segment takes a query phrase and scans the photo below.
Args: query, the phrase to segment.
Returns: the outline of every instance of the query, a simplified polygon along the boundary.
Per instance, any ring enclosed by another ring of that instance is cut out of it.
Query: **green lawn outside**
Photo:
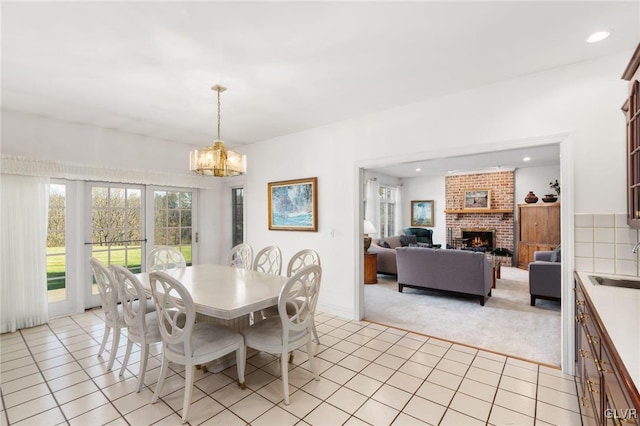
[[[64,247],[47,247],[47,253],[52,255],[47,257],[47,266],[48,290],[51,290],[65,287],[65,279],[64,275],[66,270],[66,256],[58,253],[64,253]],[[96,246],[94,248],[93,256],[105,265],[112,264],[125,265],[125,246],[111,246],[111,261],[109,264],[107,246]],[[141,272],[141,246],[128,246],[128,267],[133,273]],[[180,250],[187,261],[188,266],[191,264],[192,254],[191,246],[184,246]],[[102,247],[105,251],[100,251]]]

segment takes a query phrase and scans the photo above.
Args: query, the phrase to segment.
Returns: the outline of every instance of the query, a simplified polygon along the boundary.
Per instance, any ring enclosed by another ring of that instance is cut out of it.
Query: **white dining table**
[[[224,265],[206,264],[199,264],[182,268],[174,268],[163,271],[180,281],[189,292],[193,300],[197,313],[225,320],[231,320],[277,304],[279,294],[282,287],[287,282],[287,277],[236,268]],[[137,275],[145,289],[150,289],[149,278],[149,273],[141,273]]]
[[[281,289],[289,278],[278,275],[267,274],[262,272],[246,270],[223,265],[207,264],[198,264],[181,268],[175,268],[162,271],[180,281],[189,292],[193,300],[197,315],[196,320],[200,322],[210,322],[226,324],[239,332],[250,325],[250,314],[254,312],[277,304]],[[234,363],[235,357],[230,358],[216,365],[210,365],[210,370],[219,371]],[[150,292],[149,273],[141,273],[136,275],[145,289]]]

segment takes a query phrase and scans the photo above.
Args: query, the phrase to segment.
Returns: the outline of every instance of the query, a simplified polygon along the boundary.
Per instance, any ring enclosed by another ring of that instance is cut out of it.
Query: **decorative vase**
[[[534,191],[529,191],[524,200],[527,203],[535,203],[538,201],[538,197],[532,192]]]
[[[542,199],[543,202],[556,202],[557,200],[557,196],[554,194],[546,194]]]

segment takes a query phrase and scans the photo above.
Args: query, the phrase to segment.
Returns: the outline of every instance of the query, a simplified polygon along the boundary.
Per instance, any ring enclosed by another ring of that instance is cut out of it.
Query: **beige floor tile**
[[[18,379],[6,382],[2,384],[2,391],[4,395],[8,395],[39,384],[45,383],[45,379],[43,377],[40,373],[36,373],[26,376],[22,377]]]
[[[492,404],[482,400],[458,392],[455,395],[449,406],[449,408],[468,416],[472,417],[485,423],[488,418]]]
[[[419,340],[413,339],[414,335],[409,334],[398,341],[396,345],[402,347],[414,350],[418,350],[424,343],[424,340]]]
[[[398,343],[390,348],[386,352],[387,354],[395,356],[401,358],[403,362],[407,359],[411,357],[417,350],[407,347],[403,346]]]
[[[349,355],[340,361],[337,365],[347,368],[356,372],[359,372],[371,363],[371,361],[352,355]]]
[[[401,412],[396,418],[392,424],[395,426],[428,426],[429,424],[420,420]]]
[[[538,400],[536,412],[536,424],[539,424],[538,419],[548,423],[569,426],[580,426],[582,422],[579,414],[572,411],[563,409],[556,406],[544,403]]]
[[[490,359],[504,363],[506,362],[507,357],[504,355],[486,351],[481,350],[477,352],[477,356]]]
[[[155,404],[148,403],[125,415],[125,419],[132,425],[148,424],[152,424],[172,414],[173,412],[167,405],[160,401]],[[178,413],[181,417],[182,412]]]
[[[4,386],[8,383],[17,379],[35,374],[40,374],[38,367],[35,363],[30,363],[29,365],[17,367],[17,368],[6,370],[2,370],[0,376],[0,383]]]
[[[263,370],[258,369],[253,372],[245,376],[245,380],[247,387],[255,391],[264,386],[265,386],[274,380],[276,380],[276,377],[268,373]],[[224,378],[216,380],[215,382],[208,381],[206,384],[213,384],[215,389],[211,389],[214,391],[219,389],[231,383],[231,379],[224,376]],[[197,386],[201,389],[203,387]],[[225,377],[227,380],[224,380]]]
[[[497,392],[497,388],[489,385],[466,378],[462,382],[458,390],[458,391],[470,396],[492,403]]]
[[[514,358],[509,357],[506,362],[507,365],[512,365],[533,370],[538,372],[539,366],[540,365],[531,362]]]
[[[446,407],[420,397],[416,395],[412,397],[403,410],[403,413],[407,414],[431,425],[438,425],[440,422],[446,410]]]
[[[503,375],[526,381],[537,384],[538,380],[538,375],[537,371],[530,369],[510,364],[504,366]]]
[[[526,396],[530,398],[536,398],[536,394],[537,388],[536,384],[506,376],[502,376],[500,381],[499,388],[506,390]]]
[[[382,386],[383,382],[382,382],[361,374],[354,377],[348,382],[343,386],[370,397],[372,395]]]
[[[325,400],[339,389],[340,385],[336,384],[336,383],[329,380],[323,380],[317,381],[313,380],[305,385],[300,389],[310,394],[315,396],[320,399]]]
[[[112,402],[119,412],[123,414],[127,414],[144,406],[150,403],[150,402],[154,393],[148,390],[143,390],[139,393],[133,393],[113,401]]]
[[[430,367],[435,367],[440,360],[441,360],[441,356],[433,355],[428,353],[422,352],[419,349],[410,359],[410,361],[424,365]]]
[[[534,418],[524,415],[524,414],[507,409],[500,406],[494,405],[492,408],[488,424],[496,426],[510,426],[514,425],[523,426],[534,426]]]
[[[10,361],[2,362],[0,365],[0,371],[6,372],[23,367],[35,365],[35,362],[32,357],[24,357],[16,359]]]
[[[61,405],[74,400],[93,393],[99,390],[97,386],[90,380],[88,380],[77,384],[63,389],[54,393],[54,395],[57,401]],[[110,394],[106,394],[108,398],[115,399]]]
[[[392,355],[388,353],[384,353],[374,360],[374,363],[396,370],[405,362],[405,359]]]
[[[278,406],[288,411],[297,417],[302,418],[306,416],[310,412],[318,406],[322,401],[314,396],[311,395],[303,391],[298,391],[290,395],[290,404],[286,405],[283,400]]]
[[[100,424],[105,424],[121,418],[120,413],[114,408],[112,404],[106,404],[86,412],[86,413],[69,420],[70,426],[84,426],[94,424],[96,423],[96,419],[100,419]]]
[[[332,336],[338,339],[343,339],[354,333],[349,331],[340,329],[334,329],[326,334],[329,336]]]
[[[495,360],[481,357],[476,357],[472,363],[472,366],[479,368],[496,373],[501,374],[506,363]]]
[[[353,371],[345,368],[338,365],[336,365],[321,374],[321,376],[329,380],[331,380],[339,384],[343,385],[357,374]]]
[[[435,369],[444,371],[453,374],[463,377],[466,373],[469,367],[468,364],[466,364],[455,361],[448,359],[444,358],[436,365]]]
[[[440,370],[434,369],[431,373],[427,378],[427,381],[440,385],[453,390],[457,390],[463,378],[463,377]]]
[[[386,383],[397,388],[402,389],[408,392],[414,393],[423,383],[423,379],[418,378],[399,371],[391,376]]]
[[[300,419],[289,412],[277,406],[273,406],[270,410],[263,414],[252,422],[252,426],[272,426],[276,425],[281,426],[292,426],[298,423]]]
[[[398,410],[402,410],[402,409],[406,404],[412,396],[412,394],[393,386],[385,384],[379,388],[371,398],[375,400],[391,407]]]
[[[366,343],[365,347],[376,350],[380,352],[384,352],[390,348],[393,344],[389,342],[383,340],[378,337],[377,337]]]
[[[343,340],[333,345],[334,349],[338,350],[347,354],[350,354],[356,350],[360,348],[360,345],[344,340]]]
[[[394,374],[395,370],[375,363],[372,363],[361,371],[361,375],[362,374],[382,382],[386,381]]]
[[[544,374],[541,372],[538,377],[538,385],[557,390],[573,395],[577,394],[576,384],[573,376],[559,375],[554,375]]]
[[[45,380],[52,380],[72,373],[80,370],[83,368],[76,362],[72,362],[65,364],[42,371]]]
[[[411,361],[406,361],[398,370],[398,371],[417,378],[422,380],[426,379],[433,369],[433,367],[426,366],[422,364]]]
[[[339,350],[332,348],[328,348],[317,355],[317,357],[333,363],[337,363],[344,358],[348,356],[348,353],[343,352]]]
[[[500,381],[501,376],[499,374],[475,367],[471,366],[469,369],[465,377],[466,378],[473,380],[492,386],[497,387]]]
[[[327,402],[337,407],[350,414],[354,414],[367,399],[367,397],[357,392],[344,387],[339,389],[327,399]]]
[[[362,346],[362,347],[353,352],[352,355],[365,359],[369,361],[373,361],[377,358],[382,354],[382,352],[368,347]]]
[[[535,414],[536,400],[519,394],[507,391],[503,389],[499,389],[496,395],[495,402],[494,401],[495,406],[500,406],[523,414],[532,418]]]
[[[17,423],[17,422],[44,412],[57,407],[57,405],[52,395],[46,395],[15,406],[11,408],[7,408],[6,411],[10,424]]]
[[[373,425],[390,425],[399,413],[399,411],[388,406],[380,403],[369,398],[353,415],[364,421]]]
[[[439,424],[441,426],[484,426],[486,423],[475,418],[453,410],[449,409],[445,414],[442,420]]]
[[[50,392],[48,387],[45,382],[37,384],[25,388],[15,392],[3,395],[4,399],[4,403],[6,408],[10,408],[23,403],[29,401],[45,396],[50,395]]]
[[[101,406],[109,403],[109,401],[101,392],[97,391],[90,394],[86,395],[62,405],[61,408],[68,419],[71,419]]]
[[[64,355],[42,361],[38,363],[40,369],[44,371],[52,368],[64,365],[69,363],[76,362],[73,356],[69,354]]]
[[[446,347],[428,342],[421,346],[418,350],[418,352],[428,354],[435,356],[439,358],[444,356],[448,352],[448,347]]]
[[[476,355],[472,353],[456,350],[452,348],[445,353],[443,357],[445,359],[455,361],[467,365],[471,365]]]
[[[22,348],[22,349],[5,353],[3,353],[1,358],[3,363],[6,362],[26,357],[31,357],[31,355],[28,349],[26,348]]]
[[[250,423],[257,418],[273,407],[273,403],[267,399],[255,393],[253,393],[230,407],[229,409],[244,420]]]
[[[538,387],[537,397],[538,401],[546,402],[548,404],[557,406],[564,409],[573,411],[579,413],[580,409],[579,406],[578,401],[575,395],[570,394],[557,390],[546,387]]]
[[[248,388],[243,390],[237,384],[232,382],[228,385],[212,393],[211,396],[217,401],[225,407],[229,407],[244,398],[248,396],[252,391]],[[293,390],[290,385],[290,392]],[[281,384],[282,382],[278,380]],[[279,392],[282,393],[282,390]]]
[[[12,424],[23,426],[31,425],[32,426],[37,426],[53,424],[64,424],[65,420],[62,412],[59,407],[55,407],[48,410],[30,417],[26,418],[21,421]]]
[[[448,406],[452,399],[455,394],[454,390],[450,389],[428,381],[425,381],[415,394],[421,397],[434,402],[444,406]]]
[[[183,389],[180,389],[162,397],[159,399],[163,402],[173,410],[178,412],[183,409],[184,393]],[[205,398],[206,394],[205,394],[197,388],[194,388],[192,394],[191,400],[192,404],[194,404]]]
[[[310,425],[314,426],[316,425],[320,426],[329,425],[340,425],[349,419],[351,415],[326,402],[321,404],[305,417],[304,421]]]

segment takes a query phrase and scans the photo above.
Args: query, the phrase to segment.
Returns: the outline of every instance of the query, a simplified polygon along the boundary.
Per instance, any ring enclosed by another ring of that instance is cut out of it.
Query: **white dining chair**
[[[282,257],[281,250],[275,246],[267,246],[259,251],[256,255],[251,269],[255,271],[276,275],[280,275],[282,268]]]
[[[253,249],[249,244],[245,243],[241,243],[233,247],[228,253],[227,258],[226,265],[242,269],[250,270],[252,266],[253,260]]]
[[[121,329],[126,327],[122,313],[122,309],[118,305],[119,299],[117,289],[114,284],[114,278],[110,271],[97,258],[90,258],[90,263],[95,281],[97,285],[101,301],[105,324],[102,342],[97,355],[99,358],[102,354],[112,330],[113,330],[112,342],[110,354],[107,366],[108,371],[112,369],[120,339]]]
[[[315,380],[319,380],[318,372],[312,346],[313,321],[319,293],[321,278],[321,267],[317,265],[311,265],[301,269],[290,278],[282,288],[278,300],[279,317],[271,317],[255,323],[243,331],[246,346],[261,351],[280,355],[281,371],[281,377],[283,385],[283,393],[285,404],[289,405],[288,362],[288,354],[294,350],[306,344],[307,352]]]
[[[287,267],[287,276],[289,277],[305,266],[314,265],[321,266],[320,258],[318,254],[315,250],[311,249],[303,249],[294,254],[289,261]]]
[[[287,267],[287,277],[290,277],[299,270],[306,266],[313,265],[321,266],[320,258],[317,252],[312,249],[303,249],[294,254],[289,261]],[[277,307],[270,307],[262,310],[262,314],[263,318],[278,315]],[[314,341],[319,344],[320,343],[314,319],[313,322],[313,331]]]
[[[219,324],[195,322],[196,314],[192,297],[184,286],[177,280],[164,272],[156,271],[149,274],[150,285],[158,319],[160,332],[163,341],[162,360],[162,365],[156,388],[151,403],[157,402],[166,376],[169,362],[185,365],[185,381],[182,422],[187,422],[191,401],[195,370],[195,366],[205,364],[232,352],[236,353],[238,383],[242,390],[246,388],[244,374],[246,359],[246,351],[242,335],[226,326]]]
[[[163,271],[169,269],[186,267],[186,260],[180,251],[170,246],[158,246],[151,250],[151,251],[147,257],[147,271]]]
[[[147,299],[146,294],[142,285],[135,275],[125,268],[119,265],[110,265],[121,303],[124,321],[127,327],[127,334],[128,340],[125,355],[119,372],[119,376],[123,375],[129,360],[132,348],[134,343],[139,344],[141,349],[137,391],[140,392],[143,386],[149,353],[149,345],[162,341],[158,324],[158,319],[152,299],[150,300],[153,311],[146,312]]]

